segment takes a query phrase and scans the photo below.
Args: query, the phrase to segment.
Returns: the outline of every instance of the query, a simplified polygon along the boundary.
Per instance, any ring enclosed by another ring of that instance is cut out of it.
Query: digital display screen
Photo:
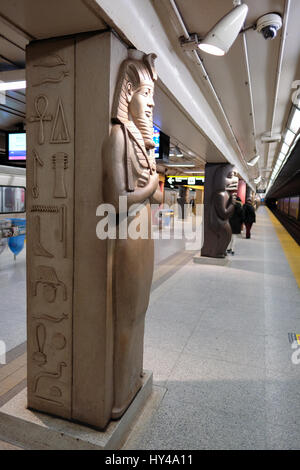
[[[23,133],[9,133],[8,136],[8,160],[12,161],[15,160],[26,160],[26,134],[25,132]]]
[[[158,158],[159,158],[160,140],[160,130],[155,126],[153,126],[153,140],[155,144],[155,157]]]

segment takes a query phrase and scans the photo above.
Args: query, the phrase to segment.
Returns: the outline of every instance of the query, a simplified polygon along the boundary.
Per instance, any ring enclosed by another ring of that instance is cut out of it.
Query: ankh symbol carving
[[[48,99],[45,95],[40,95],[35,98],[35,109],[37,114],[36,116],[32,116],[29,118],[29,122],[39,122],[39,135],[38,142],[40,145],[44,143],[45,140],[44,135],[44,121],[51,121],[52,119],[52,115],[46,115],[46,112],[49,104]]]

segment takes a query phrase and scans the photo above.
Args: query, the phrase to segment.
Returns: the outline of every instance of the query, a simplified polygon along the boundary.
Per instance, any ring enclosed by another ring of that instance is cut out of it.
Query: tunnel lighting
[[[294,139],[295,135],[291,130],[287,130],[286,134],[284,138],[284,142],[290,146]]]
[[[250,166],[254,166],[257,163],[260,158],[260,155],[257,155],[248,162],[246,163]]]
[[[173,163],[175,164],[168,164],[165,166],[170,167],[195,167],[195,164],[181,163],[182,164],[176,163],[178,164]]]
[[[299,130],[300,126],[300,111],[298,108],[294,108],[294,110],[289,126],[288,126],[291,131],[295,134],[297,134]]]
[[[237,37],[242,27],[249,9],[244,3],[243,5],[239,5],[232,10],[215,25],[198,45],[200,49],[207,53],[219,56],[226,54]]]
[[[13,82],[0,82],[0,91],[4,91],[21,89],[25,89],[26,87],[26,81],[17,81]]]
[[[183,153],[182,152],[178,146],[175,146],[172,152],[172,153],[169,154],[169,156],[183,157]]]
[[[289,146],[284,142],[282,145],[281,149],[281,153],[284,155],[286,155],[287,154],[289,150]]]
[[[285,155],[281,153],[280,153],[278,157],[278,160],[277,161],[281,162],[285,159]]]

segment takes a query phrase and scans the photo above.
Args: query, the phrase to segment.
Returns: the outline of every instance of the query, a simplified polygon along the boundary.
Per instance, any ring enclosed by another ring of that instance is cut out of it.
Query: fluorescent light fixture
[[[208,33],[205,37],[198,45],[200,49],[207,53],[219,56],[226,54],[238,35],[244,23],[248,10],[247,5],[243,4],[237,6],[219,21]]]
[[[300,111],[298,108],[294,108],[294,110],[289,126],[288,126],[290,130],[296,134],[298,133],[300,126]]]
[[[169,156],[183,157],[183,153],[182,152],[178,146],[175,146],[172,153],[169,154]]]
[[[284,142],[288,145],[290,146],[294,139],[295,135],[291,130],[287,130],[287,131],[284,138]]]
[[[171,167],[195,167],[195,164],[181,163],[180,164],[178,163],[174,164],[176,163],[172,164],[167,164],[164,166]]]
[[[257,184],[260,182],[262,177],[261,176],[260,174],[258,177],[254,179],[254,183]]]
[[[289,146],[284,142],[282,145],[281,149],[281,153],[284,155],[286,155],[287,154],[289,150]]]
[[[17,81],[13,82],[0,82],[0,91],[4,91],[21,89],[25,89],[26,87],[26,81]]]
[[[257,155],[248,162],[246,163],[250,166],[254,166],[257,163],[260,158],[260,155]]]

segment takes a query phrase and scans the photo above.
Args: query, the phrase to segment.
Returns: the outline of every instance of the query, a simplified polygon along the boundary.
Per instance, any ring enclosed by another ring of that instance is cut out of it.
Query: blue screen
[[[8,159],[11,160],[26,160],[26,133],[10,133],[8,136]]]
[[[160,138],[160,130],[155,126],[153,126],[153,140],[155,144],[155,155],[157,159],[159,156]]]

